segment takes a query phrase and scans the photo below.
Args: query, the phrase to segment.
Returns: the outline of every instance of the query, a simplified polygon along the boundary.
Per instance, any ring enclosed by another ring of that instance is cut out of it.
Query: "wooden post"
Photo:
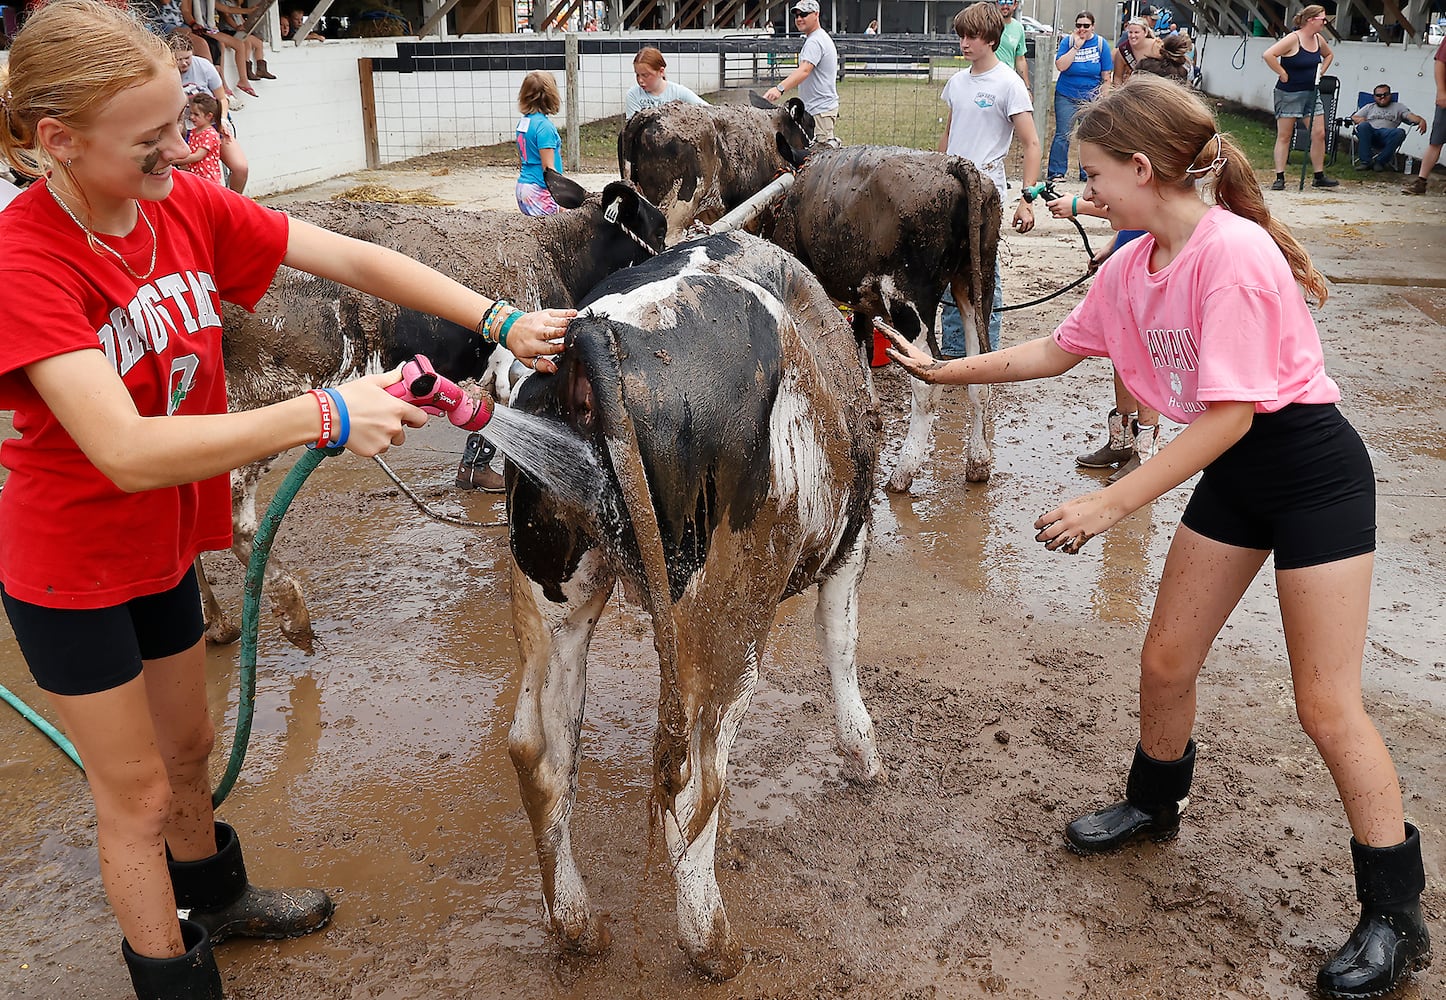
[[[372,58],[360,58],[358,62],[364,135],[366,146],[366,164],[369,169],[375,169],[381,165],[380,159],[376,105],[373,76],[374,62]]]
[[[579,55],[578,34],[568,32],[565,36],[565,63],[567,108],[565,124],[566,136],[566,155],[567,171],[575,173],[580,169],[580,126],[581,110],[579,106]]]

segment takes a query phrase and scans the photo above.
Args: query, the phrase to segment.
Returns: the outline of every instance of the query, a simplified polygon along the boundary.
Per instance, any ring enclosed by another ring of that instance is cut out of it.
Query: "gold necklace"
[[[149,266],[144,274],[137,273],[129,264],[121,253],[95,235],[93,231],[85,225],[64,201],[63,201],[48,184],[47,188],[53,199],[84,233],[93,252],[99,254],[103,251],[109,252],[136,281],[143,281],[149,279],[156,268],[158,241],[154,227],[144,212],[140,202],[136,201],[138,213],[149,229],[152,240],[152,246]]]

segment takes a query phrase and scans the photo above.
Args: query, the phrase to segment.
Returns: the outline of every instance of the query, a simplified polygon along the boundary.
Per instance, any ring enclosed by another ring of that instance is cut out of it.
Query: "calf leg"
[[[308,654],[314,651],[315,635],[299,580],[282,564],[273,551],[269,557],[263,579],[263,593],[271,602],[274,612],[279,619],[281,632],[289,641]],[[271,460],[239,468],[232,475],[233,511],[233,542],[231,551],[244,568],[249,565],[259,524],[256,511],[256,497],[259,480],[271,466]]]
[[[816,612],[816,635],[825,664],[829,669],[834,696],[838,744],[856,780],[872,782],[887,778],[877,746],[872,722],[859,690],[856,665],[858,626],[858,592],[867,556],[868,528],[864,526],[846,558],[830,576],[820,582]]]
[[[679,628],[680,637],[712,643],[713,648],[699,649],[696,641],[685,642],[680,650],[680,689],[673,713],[662,713],[655,746],[660,815],[675,882],[680,943],[695,967],[712,980],[730,980],[741,971],[746,961],[729,925],[715,871],[716,841],[729,755],[758,679],[757,657],[771,614],[757,615],[767,621],[763,634],[733,641],[693,634],[693,629]]]
[[[937,403],[942,394],[942,387],[930,385],[916,379],[911,379],[911,406],[909,423],[905,439],[901,447],[897,463],[885,486],[889,492],[907,493],[928,455],[932,435]],[[900,329],[919,349],[930,350],[928,334],[930,326],[912,312],[897,318],[913,321],[898,323]],[[908,328],[913,325],[913,337]]]
[[[970,417],[965,454],[965,479],[970,482],[985,482],[991,477],[993,458],[992,451],[993,427],[989,407],[991,388],[985,385],[970,385],[967,390],[970,407]],[[968,304],[960,307],[965,329],[965,338],[969,357],[978,356],[989,349],[987,328],[981,329],[978,320],[977,302],[967,296],[968,287],[962,280],[955,283],[952,289],[956,302]]]
[[[612,591],[614,579],[605,568],[601,554],[595,550],[584,557],[572,579],[562,586],[568,600],[564,604],[551,603],[514,562],[512,575],[513,625],[523,661],[523,677],[509,737],[509,752],[518,774],[522,800],[532,825],[539,860],[546,922],[568,948],[594,954],[607,948],[612,937],[600,918],[592,914],[589,897],[575,862],[570,837],[570,819],[575,802],[580,736],[585,697],[586,655],[595,625]]]
[[[240,628],[227,619],[215,596],[208,579],[202,558],[197,555],[194,564],[199,587],[205,625],[205,639],[213,644],[224,645],[235,642],[240,637]]]

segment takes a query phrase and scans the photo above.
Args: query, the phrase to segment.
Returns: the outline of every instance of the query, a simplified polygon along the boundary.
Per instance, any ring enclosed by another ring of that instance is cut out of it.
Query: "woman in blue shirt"
[[[544,168],[562,172],[560,152],[561,144],[559,133],[548,117],[560,110],[560,96],[555,79],[550,72],[533,71],[526,76],[519,90],[518,105],[522,115],[517,125],[516,136],[521,166],[516,191],[519,208],[527,216],[541,216],[555,214],[559,209],[545,183]]]
[[[1050,147],[1047,176],[1049,180],[1063,180],[1068,169],[1070,136],[1074,119],[1085,104],[1100,95],[1105,82],[1113,70],[1113,58],[1109,45],[1094,32],[1095,16],[1088,12],[1082,12],[1075,17],[1075,30],[1060,41],[1055,66],[1060,72],[1055,91],[1055,105],[1056,128]],[[1078,177],[1084,182],[1085,175],[1082,167]]]

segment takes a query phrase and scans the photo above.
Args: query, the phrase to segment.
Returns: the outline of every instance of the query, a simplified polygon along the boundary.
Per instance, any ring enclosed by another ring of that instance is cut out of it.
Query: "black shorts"
[[[202,636],[204,624],[196,575],[192,566],[176,586],[162,593],[137,598],[121,605],[100,609],[52,609],[17,600],[0,588],[0,594],[20,649],[38,686],[56,695],[84,695],[109,690],[131,681],[141,673],[143,661],[175,655],[193,646]]]
[[[1276,569],[1296,569],[1342,560],[1375,550],[1375,479],[1369,457],[1359,435],[1333,404],[1292,404],[1275,413],[1256,414],[1249,432],[1206,468],[1182,517],[1183,524],[1203,536],[1228,545],[1275,551]]]

